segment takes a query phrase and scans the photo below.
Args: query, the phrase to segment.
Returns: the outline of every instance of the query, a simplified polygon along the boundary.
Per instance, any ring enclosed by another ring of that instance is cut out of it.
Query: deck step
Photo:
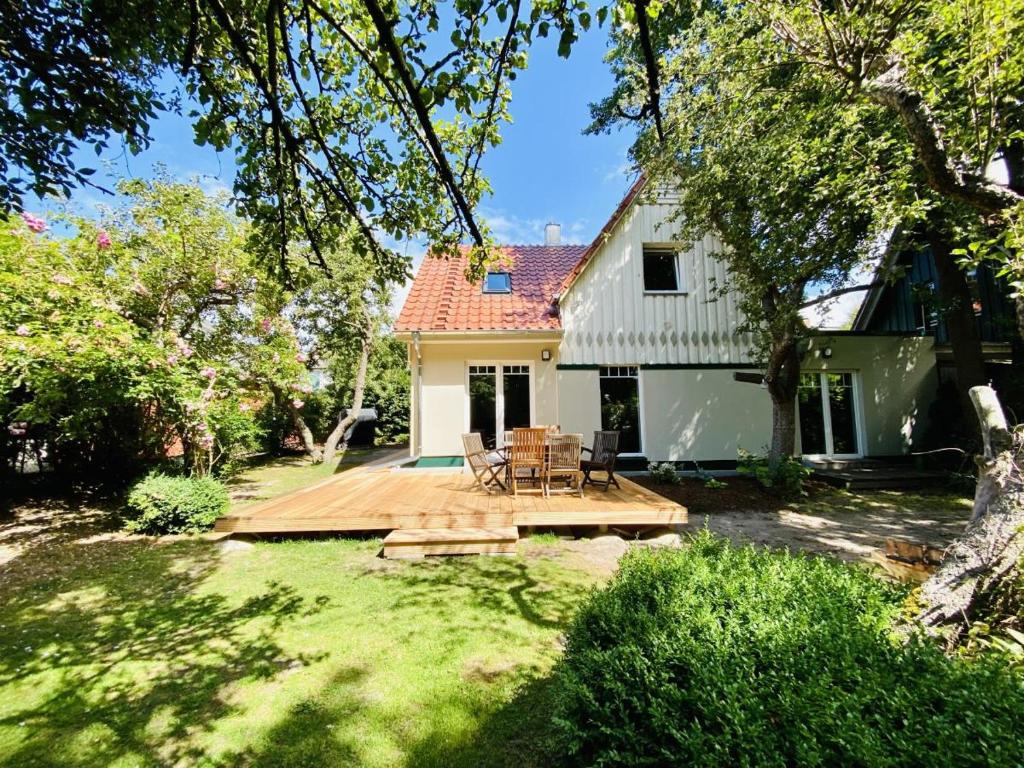
[[[419,558],[428,555],[497,554],[515,554],[519,531],[516,526],[484,528],[423,528],[394,530],[383,540],[383,557],[392,559]]]

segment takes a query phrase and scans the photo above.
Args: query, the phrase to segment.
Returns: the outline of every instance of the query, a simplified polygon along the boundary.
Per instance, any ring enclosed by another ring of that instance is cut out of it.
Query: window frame
[[[637,392],[637,426],[639,434],[639,452],[622,452],[617,455],[621,457],[646,457],[645,446],[646,435],[642,369],[639,364],[613,364],[607,365],[601,364],[598,368],[598,389],[600,393],[600,382],[601,378],[620,379],[631,379],[636,382]]]
[[[510,294],[512,291],[512,276],[510,271],[506,270],[487,271],[482,286],[482,293],[487,294]],[[507,287],[502,289],[490,289],[488,286],[488,279],[493,276],[504,276]]]
[[[687,293],[683,278],[680,261],[681,251],[676,245],[661,243],[643,243],[641,247],[641,281],[644,295],[681,295]],[[648,254],[671,254],[675,277],[676,289],[648,289],[646,281],[646,258]]]

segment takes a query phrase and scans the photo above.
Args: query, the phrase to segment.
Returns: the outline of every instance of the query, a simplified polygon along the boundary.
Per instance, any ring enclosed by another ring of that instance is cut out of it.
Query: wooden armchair
[[[620,487],[614,475],[614,469],[618,453],[619,431],[595,431],[593,447],[589,449],[584,447],[582,450],[590,454],[590,458],[581,461],[581,469],[583,473],[583,481],[581,486],[589,483],[596,486],[600,483],[591,478],[591,473],[595,471],[602,471],[606,473],[603,490],[607,491],[610,485],[614,484],[616,488]]]
[[[583,474],[581,467],[582,434],[556,434],[548,436],[545,466],[542,479],[545,496],[554,493],[577,493],[581,498],[583,495]],[[554,481],[562,481],[562,486],[558,487]]]
[[[513,432],[512,442],[508,449],[508,464],[509,472],[508,477],[513,496],[517,494],[519,484],[523,477],[519,470],[529,470],[529,478],[532,484],[534,479],[541,478],[545,465],[545,436],[548,431],[544,428],[515,428]],[[540,490],[544,492],[542,482]]]
[[[480,433],[466,433],[462,435],[466,460],[474,476],[475,481],[479,487],[487,493],[491,493],[492,486],[496,485],[503,491],[505,487],[500,478],[505,466],[505,461],[498,456],[492,451],[487,451],[484,447]]]

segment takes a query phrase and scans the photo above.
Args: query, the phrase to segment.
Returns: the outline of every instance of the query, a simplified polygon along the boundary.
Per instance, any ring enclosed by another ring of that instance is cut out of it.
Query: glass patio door
[[[862,454],[858,425],[858,410],[854,374],[849,372],[843,373],[802,373],[798,393],[799,424],[801,440],[801,450],[804,455],[812,455],[843,457],[858,457]]]
[[[532,425],[530,366],[523,364],[483,365],[469,365],[468,377],[469,407],[469,431],[481,433],[485,447],[492,448],[503,444],[503,433],[516,427],[527,427]]]

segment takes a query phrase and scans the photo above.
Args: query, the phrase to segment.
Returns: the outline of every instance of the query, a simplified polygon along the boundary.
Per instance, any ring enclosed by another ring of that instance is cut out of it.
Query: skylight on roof
[[[509,272],[500,271],[498,272],[488,272],[484,280],[483,289],[483,293],[511,293],[511,276]]]

